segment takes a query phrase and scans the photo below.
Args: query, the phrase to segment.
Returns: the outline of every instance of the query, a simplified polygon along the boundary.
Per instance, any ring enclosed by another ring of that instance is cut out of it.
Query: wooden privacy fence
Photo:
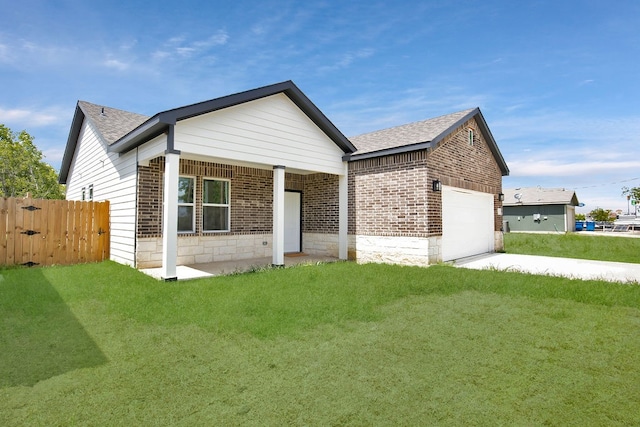
[[[0,265],[66,265],[79,263],[101,261],[109,258],[109,202],[98,202],[34,199],[28,198],[0,198]]]

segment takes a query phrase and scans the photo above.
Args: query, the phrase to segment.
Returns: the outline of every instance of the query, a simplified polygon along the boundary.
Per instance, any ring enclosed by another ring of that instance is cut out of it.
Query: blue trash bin
[[[584,225],[582,221],[576,221],[575,224],[575,230],[578,231],[582,231]]]
[[[595,222],[593,221],[587,221],[586,226],[586,231],[595,231]]]

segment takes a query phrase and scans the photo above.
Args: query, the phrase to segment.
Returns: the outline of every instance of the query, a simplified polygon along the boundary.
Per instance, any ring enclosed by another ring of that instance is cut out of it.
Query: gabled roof
[[[87,119],[91,121],[95,126],[109,146],[120,139],[132,129],[145,122],[150,117],[139,114],[108,107],[101,106],[84,101],[78,101],[78,106],[82,111]]]
[[[352,153],[357,149],[310,100],[302,92],[291,80],[206,101],[161,112],[150,117],[106,107],[102,116],[102,107],[79,100],[75,112],[62,163],[59,178],[60,183],[66,183],[83,121],[86,117],[96,126],[109,146],[109,152],[125,153],[143,144],[153,138],[167,131],[171,125],[175,125],[179,121],[281,93],[285,95],[319,127],[332,141],[346,153]]]
[[[82,126],[85,119],[89,121],[95,126],[107,145],[111,145],[131,130],[147,120],[148,116],[133,113],[109,107],[105,107],[84,101],[78,101],[75,111],[63,158],[59,176],[59,183],[65,184],[68,176]]]
[[[117,141],[110,147],[110,151],[121,153],[129,151],[165,131],[169,125],[174,124],[178,121],[230,107],[281,93],[288,97],[331,139],[346,153],[355,152],[355,148],[351,143],[329,120],[300,90],[291,80],[280,83],[230,95],[158,113]]]
[[[579,203],[575,191],[562,188],[552,188],[530,187],[524,188],[504,189],[504,199],[503,206],[538,205],[564,205],[577,206]]]
[[[354,156],[363,154],[432,141],[449,129],[454,124],[474,110],[474,109],[466,110],[438,117],[363,134],[355,137],[350,137],[350,139],[358,149]]]
[[[504,175],[508,175],[509,170],[486,123],[479,108],[473,108],[421,121],[398,126],[349,138],[357,148],[357,152],[344,156],[350,160],[363,159],[419,150],[436,147],[438,143],[457,128],[472,118],[475,117],[486,141]]]

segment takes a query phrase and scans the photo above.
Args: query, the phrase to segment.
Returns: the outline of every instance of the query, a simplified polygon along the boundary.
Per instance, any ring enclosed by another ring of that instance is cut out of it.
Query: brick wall
[[[428,197],[431,185],[428,177],[425,151],[412,152],[350,162],[349,167],[349,234],[387,236],[427,236],[427,217],[425,213],[428,206]]]
[[[496,208],[502,207],[497,195],[502,192],[502,177],[500,169],[485,141],[474,118],[459,127],[435,147],[426,150],[354,161],[349,164],[349,234],[377,236],[398,236],[421,237],[437,236],[442,234],[442,207],[441,192],[432,192],[431,181],[438,179],[445,185],[493,194]],[[495,230],[500,230],[503,218],[495,213]],[[474,129],[474,143],[470,146],[468,138],[468,129]]]
[[[314,233],[337,234],[339,226],[339,181],[338,176],[327,174],[313,174],[304,176],[303,209],[303,232]]]
[[[448,136],[438,143],[437,147],[429,149],[427,158],[428,180],[440,180],[443,185],[492,194],[494,198],[494,230],[499,231],[502,226],[502,215],[497,215],[497,209],[502,207],[502,203],[498,199],[498,194],[502,192],[502,176],[501,171],[480,130],[475,119],[471,119],[459,127]],[[442,233],[441,203],[441,193],[429,191],[429,234],[436,235]],[[468,133],[469,128],[473,130],[474,136],[474,144],[469,146]]]
[[[268,170],[188,160],[182,159],[180,163],[180,175],[196,176],[196,232],[180,236],[210,234],[201,232],[200,228],[202,211],[202,178],[222,178],[230,180],[231,210],[231,232],[214,234],[263,234],[272,232],[273,186],[273,172]],[[303,232],[326,233],[337,233],[338,225],[338,177],[326,174],[301,175],[285,173],[285,190],[303,191],[302,204]],[[156,158],[147,166],[139,166],[138,197],[138,237],[157,237],[162,235],[162,206],[164,158]]]

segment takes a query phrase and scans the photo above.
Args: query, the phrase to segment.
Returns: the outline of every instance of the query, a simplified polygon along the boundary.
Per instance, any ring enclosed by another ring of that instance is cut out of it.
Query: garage
[[[442,258],[444,262],[470,256],[494,251],[494,199],[492,194],[478,192],[452,187],[442,186]]]

